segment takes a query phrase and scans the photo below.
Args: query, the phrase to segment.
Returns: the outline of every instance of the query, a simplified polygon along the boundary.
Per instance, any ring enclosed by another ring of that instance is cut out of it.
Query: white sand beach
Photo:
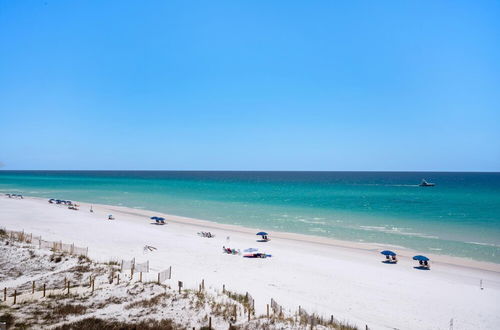
[[[89,257],[101,261],[135,258],[137,262],[148,261],[153,273],[172,266],[172,284],[181,279],[186,287],[196,287],[202,278],[210,287],[227,287],[239,292],[249,292],[255,299],[257,313],[264,313],[267,305],[272,297],[285,308],[296,310],[299,305],[309,312],[348,321],[364,328],[366,324],[371,329],[448,329],[453,318],[453,329],[500,329],[500,265],[446,256],[431,255],[431,270],[417,270],[411,257],[419,252],[399,248],[369,244],[339,241],[295,234],[270,232],[271,241],[264,243],[256,242],[255,229],[234,226],[117,206],[93,205],[93,213],[89,212],[90,205],[82,202],[78,211],[70,210],[64,206],[50,204],[44,199],[32,198],[12,199],[2,196],[0,200],[0,225],[10,230],[23,230],[48,240],[60,240],[89,248]],[[243,250],[252,247],[273,256],[265,259],[248,259],[238,255],[222,254],[222,246]],[[399,262],[395,265],[381,263],[383,257],[378,251],[389,247],[399,253]],[[161,226],[151,224],[149,217],[154,215],[166,217],[168,224]],[[202,238],[196,234],[201,231],[210,231],[216,238]],[[144,245],[154,246],[158,250],[144,253]],[[108,214],[113,214],[115,220],[107,220]],[[481,279],[485,290],[479,289]]]

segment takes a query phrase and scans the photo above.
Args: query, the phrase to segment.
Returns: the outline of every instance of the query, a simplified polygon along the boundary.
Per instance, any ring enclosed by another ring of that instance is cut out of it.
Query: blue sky
[[[500,1],[490,1],[122,1],[0,1],[0,161],[5,169],[115,169],[298,170],[399,170],[500,171]]]

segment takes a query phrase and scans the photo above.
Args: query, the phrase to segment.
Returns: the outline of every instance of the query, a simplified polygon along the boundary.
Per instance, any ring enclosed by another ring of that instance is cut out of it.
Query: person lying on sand
[[[213,238],[216,236],[214,235],[209,232],[198,232],[197,234],[200,236],[208,238]]]

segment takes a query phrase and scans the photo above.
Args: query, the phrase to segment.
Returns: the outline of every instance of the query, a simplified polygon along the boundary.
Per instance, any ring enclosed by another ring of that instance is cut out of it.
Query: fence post
[[[160,283],[160,273],[158,273],[158,280],[157,281],[159,285]]]
[[[32,281],[32,294],[34,294],[35,290],[35,281]]]
[[[95,280],[96,279],[92,280],[92,291],[91,291],[93,294],[94,290]]]
[[[5,286],[4,291],[4,297],[3,301],[6,301],[7,297],[7,289]]]
[[[46,285],[44,282],[43,287],[43,297],[45,297],[46,293]]]
[[[66,288],[67,284],[67,279],[65,276],[64,281],[64,287],[63,292],[65,288]]]
[[[267,304],[267,318],[269,318],[269,304]]]
[[[139,282],[142,282],[142,272],[140,272]]]
[[[210,316],[209,318],[209,330],[213,329],[212,328],[212,320]]]
[[[223,284],[223,293],[225,293],[225,284]]]
[[[205,286],[204,279],[202,279],[202,289],[205,289]]]
[[[118,272],[117,277],[117,286],[119,283],[120,279],[120,275]]]
[[[234,305],[234,317],[236,323],[237,317],[237,307],[238,306]]]
[[[70,281],[68,281],[67,284],[67,293],[69,296],[70,292]]]
[[[92,277],[90,274],[89,281],[89,287],[93,286],[92,285]]]
[[[171,265],[169,268],[170,269],[169,274],[169,279],[171,279],[172,267]]]
[[[16,304],[17,292],[15,289],[14,292],[13,304]]]
[[[72,243],[70,251],[70,254],[73,255],[74,253],[74,243]]]

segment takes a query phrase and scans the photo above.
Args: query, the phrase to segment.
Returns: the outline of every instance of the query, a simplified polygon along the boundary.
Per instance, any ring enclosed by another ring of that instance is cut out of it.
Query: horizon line
[[[500,173],[500,171],[457,171],[435,170],[172,170],[138,169],[132,169],[134,170],[126,169],[71,169],[71,170],[55,169],[0,169],[0,172],[77,172],[316,172],[320,173],[343,172],[373,172],[394,173]]]

